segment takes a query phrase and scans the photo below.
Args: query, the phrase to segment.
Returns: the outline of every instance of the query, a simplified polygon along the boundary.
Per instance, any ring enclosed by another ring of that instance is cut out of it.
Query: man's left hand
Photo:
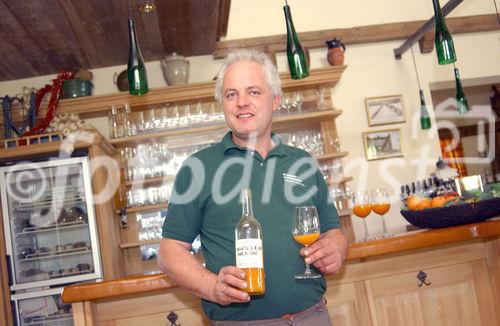
[[[343,262],[345,260],[347,252],[347,240],[343,233],[338,229],[331,229],[321,235],[319,239],[309,246],[301,249],[301,255],[305,257],[306,263],[314,265],[322,274],[329,275],[339,272]]]

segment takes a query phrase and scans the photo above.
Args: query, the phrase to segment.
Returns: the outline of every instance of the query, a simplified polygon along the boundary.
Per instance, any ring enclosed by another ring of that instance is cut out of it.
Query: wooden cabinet
[[[370,318],[370,313],[364,283],[362,282],[351,282],[353,283],[329,284],[327,292],[325,296],[327,300],[327,305],[332,323],[336,326],[352,326],[371,325]]]
[[[500,277],[488,268],[488,261],[484,255],[488,245],[478,244],[464,245],[461,251],[451,247],[431,251],[427,250],[408,255],[394,256],[361,263],[349,263],[341,279],[330,278],[326,296],[330,315],[334,325],[382,326],[392,326],[407,325],[411,326],[444,325],[483,325],[488,326],[499,325],[491,279]],[[425,278],[419,277],[419,273],[425,273]]]
[[[199,298],[179,288],[175,288],[167,293],[158,293],[145,297],[140,297],[108,302],[94,306],[98,311],[100,317],[96,325],[109,326],[159,325],[163,325],[167,326],[171,325],[166,318],[172,312],[177,315],[177,325],[209,325],[209,321],[202,311]]]
[[[165,122],[162,126],[134,136],[115,139],[109,141],[118,150],[134,148],[140,144],[150,144],[154,142],[165,144],[173,151],[194,146],[218,142],[228,129],[223,118],[206,123],[208,117],[213,113],[222,118],[220,105],[214,101],[214,92],[215,82],[211,82],[180,85],[154,89],[142,96],[132,96],[124,92],[118,94],[61,100],[59,108],[60,113],[77,113],[83,118],[107,117],[111,105],[121,108],[127,103],[132,109],[132,120],[136,122],[151,112],[160,112],[166,120],[171,119],[179,114],[179,124]],[[290,111],[279,109],[273,119],[273,131],[280,133],[293,133],[303,130],[309,130],[316,135],[321,135],[322,143],[322,151],[314,156],[321,165],[346,156],[347,152],[340,150],[333,140],[337,137],[336,119],[343,110],[333,107],[330,90],[340,79],[346,66],[312,69],[309,77],[301,80],[292,80],[287,73],[281,75],[284,94],[282,102],[293,103],[296,92],[300,92],[301,108]],[[121,229],[121,242],[120,247],[126,259],[126,274],[131,275],[157,271],[156,260],[143,260],[140,247],[158,245],[158,238],[144,240],[140,237],[141,219],[144,214],[157,212],[168,208],[168,201],[150,203],[127,208],[128,220],[127,227]],[[124,186],[127,190],[148,189],[172,184],[175,177],[171,174],[164,176],[155,175],[144,179],[127,180]],[[354,239],[349,210],[344,210],[339,213],[344,231],[350,239]],[[353,178],[345,177],[337,186],[343,187]],[[200,107],[203,114],[197,114]],[[195,119],[199,115],[206,118]],[[183,115],[186,110],[191,113]]]
[[[423,270],[427,275],[426,281],[427,285],[418,281],[416,272],[412,272],[366,281],[367,295],[374,325],[406,325],[410,326],[443,325],[463,326],[476,325],[498,325],[495,315],[495,311],[485,260],[479,260],[465,263]]]

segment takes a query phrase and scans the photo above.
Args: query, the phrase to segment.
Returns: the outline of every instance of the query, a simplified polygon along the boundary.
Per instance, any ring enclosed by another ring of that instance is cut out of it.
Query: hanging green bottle
[[[461,82],[458,68],[454,68],[455,77],[456,85],[456,98],[457,110],[459,114],[464,114],[468,112],[468,101],[465,93],[462,86]]]
[[[294,79],[301,79],[309,76],[309,72],[308,65],[304,49],[301,44],[295,30],[292,19],[291,14],[290,8],[287,3],[283,8],[285,16],[287,31],[287,55],[291,78]]]
[[[431,128],[431,122],[429,114],[426,105],[424,96],[423,91],[422,89],[419,90],[420,98],[420,120],[421,128],[422,130],[426,130]]]
[[[135,28],[135,24],[133,19],[128,19],[129,27],[129,55],[127,69],[128,74],[129,90],[130,94],[135,95],[140,95],[148,93],[148,85],[146,68],[139,47],[136,33]]]
[[[439,0],[433,0],[434,13],[435,19],[435,46],[439,64],[442,65],[451,64],[457,60],[452,37],[447,27],[440,7]]]

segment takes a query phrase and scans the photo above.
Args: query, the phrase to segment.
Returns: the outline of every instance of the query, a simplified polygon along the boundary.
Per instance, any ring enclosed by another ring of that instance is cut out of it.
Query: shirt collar
[[[286,156],[288,153],[286,146],[282,142],[281,137],[277,134],[271,132],[271,138],[276,146],[269,152],[268,157],[273,156]],[[228,131],[224,136],[221,142],[223,149],[225,154],[229,152],[234,149],[241,151],[247,151],[248,148],[240,146],[234,143],[232,136],[232,132]]]

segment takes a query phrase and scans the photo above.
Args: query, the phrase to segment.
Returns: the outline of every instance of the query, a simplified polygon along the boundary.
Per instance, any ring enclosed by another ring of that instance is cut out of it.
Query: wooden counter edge
[[[384,239],[352,243],[349,245],[347,259],[352,260],[365,258],[415,249],[420,249],[430,247],[483,238],[488,238],[500,235],[500,220],[492,220],[483,222],[464,225],[440,229],[434,229],[421,232],[410,233],[399,236],[396,236]]]
[[[362,242],[353,243],[349,244],[347,259],[354,260],[387,254],[448,244],[477,239],[495,237],[500,235],[500,220],[493,220],[484,222],[465,225],[441,229],[437,229],[411,233],[384,239]],[[84,301],[89,301],[169,289],[178,286],[164,274],[153,274],[149,275],[133,276],[110,281],[91,283],[83,283],[65,287],[62,296],[63,302],[70,303]]]

